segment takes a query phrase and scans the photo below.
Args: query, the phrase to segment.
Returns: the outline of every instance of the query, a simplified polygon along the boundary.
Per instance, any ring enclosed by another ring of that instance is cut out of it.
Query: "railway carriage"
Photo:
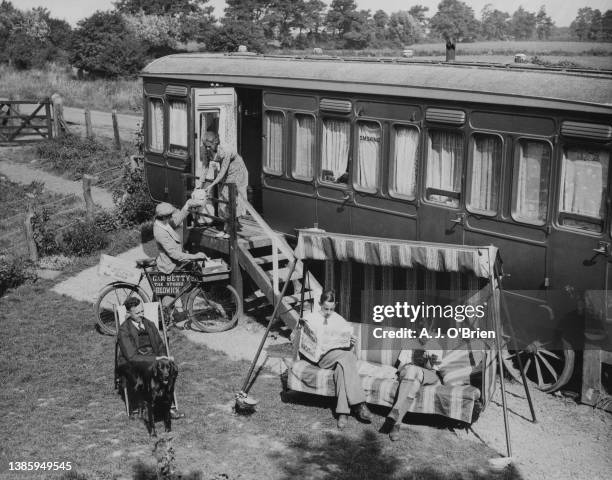
[[[277,57],[236,54],[182,54],[161,58],[148,65],[142,73],[145,109],[145,168],[151,195],[156,200],[182,204],[193,188],[190,177],[202,173],[201,144],[205,131],[218,131],[222,144],[241,153],[249,170],[250,200],[272,228],[291,237],[297,228],[315,225],[330,232],[467,245],[495,245],[503,253],[506,296],[512,318],[518,319],[526,332],[524,348],[537,360],[528,373],[544,390],[556,390],[569,379],[573,366],[573,349],[581,349],[584,330],[605,330],[605,315],[584,327],[584,309],[589,310],[588,299],[603,291],[605,306],[611,270],[609,262],[612,224],[610,201],[610,155],[612,148],[612,76],[609,72],[579,71],[478,64],[436,64],[387,59],[358,60],[317,57]],[[551,339],[563,331],[554,348],[544,346],[543,337]]]

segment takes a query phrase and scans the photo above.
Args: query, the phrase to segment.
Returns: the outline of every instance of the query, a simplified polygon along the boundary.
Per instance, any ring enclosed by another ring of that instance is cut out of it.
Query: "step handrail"
[[[272,273],[272,283],[275,294],[279,294],[279,282],[278,251],[284,254],[289,260],[296,261],[294,253],[280,236],[278,233],[271,229],[267,223],[255,209],[240,191],[237,191],[238,195],[244,203],[247,211],[261,228],[266,236],[270,238],[272,245],[273,266]],[[291,272],[286,280],[287,283],[290,280]]]

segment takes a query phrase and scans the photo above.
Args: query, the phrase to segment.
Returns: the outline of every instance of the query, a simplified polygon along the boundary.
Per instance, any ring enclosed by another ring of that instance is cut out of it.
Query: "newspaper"
[[[351,347],[351,337],[354,331],[350,325],[332,328],[323,326],[316,328],[306,322],[304,322],[300,336],[299,351],[302,355],[313,362],[317,363],[324,354],[333,349],[346,348]]]

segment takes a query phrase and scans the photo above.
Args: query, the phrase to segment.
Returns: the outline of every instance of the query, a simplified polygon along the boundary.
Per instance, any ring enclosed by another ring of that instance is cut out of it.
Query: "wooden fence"
[[[5,143],[21,143],[53,137],[53,128],[52,101],[48,98],[38,100],[0,100],[0,144]],[[22,113],[24,109],[28,111]]]

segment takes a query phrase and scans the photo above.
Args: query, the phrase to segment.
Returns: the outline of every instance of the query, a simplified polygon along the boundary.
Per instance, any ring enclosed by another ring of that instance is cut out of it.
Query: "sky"
[[[547,13],[559,27],[568,26],[576,16],[578,9],[587,6],[603,12],[612,8],[612,0],[463,0],[473,8],[477,18],[480,18],[480,13],[485,4],[490,4],[495,8],[511,14],[521,5],[525,10],[536,13],[541,5],[545,5]],[[38,6],[42,6],[48,9],[55,18],[64,19],[74,26],[81,19],[88,17],[97,10],[108,10],[112,8],[114,0],[12,0],[13,5],[20,9],[27,9]],[[380,9],[390,12],[401,10],[408,10],[411,6],[419,4],[430,8],[426,16],[431,17],[436,11],[440,0],[414,0],[410,1],[388,0],[356,0],[359,9],[369,9],[373,12]],[[215,16],[222,17],[225,4],[225,0],[209,0],[208,4],[215,7]],[[323,0],[329,5],[332,0]]]

